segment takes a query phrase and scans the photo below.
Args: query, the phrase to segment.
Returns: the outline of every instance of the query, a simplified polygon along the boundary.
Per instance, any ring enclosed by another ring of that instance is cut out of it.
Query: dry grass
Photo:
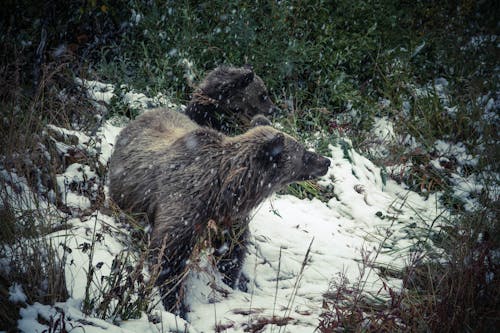
[[[75,146],[74,138],[58,137],[47,129],[46,124],[52,124],[71,129],[87,129],[96,125],[94,108],[73,81],[73,75],[69,68],[69,63],[64,60],[42,63],[38,66],[39,78],[36,85],[30,84],[31,76],[26,74],[26,67],[29,62],[29,56],[14,48],[0,50],[0,84],[2,88],[0,94],[1,127],[0,138],[0,216],[2,227],[0,231],[0,258],[2,263],[0,273],[0,330],[14,327],[19,314],[19,307],[36,302],[48,304],[66,300],[68,296],[65,280],[66,255],[70,250],[66,245],[66,238],[53,238],[47,235],[56,231],[69,228],[66,222],[68,217],[62,212],[67,211],[62,202],[60,190],[57,185],[56,174],[63,172],[68,165],[77,161],[95,166],[95,156],[80,155],[75,151],[64,154],[57,150],[57,142],[65,140],[67,144]],[[25,302],[13,303],[9,301],[9,290],[16,284],[21,286],[27,298]],[[59,210],[45,204],[52,201]],[[55,320],[54,325],[64,325],[61,321]]]
[[[410,256],[408,265],[401,273],[402,287],[395,289],[386,285],[375,295],[368,294],[359,282],[353,284],[342,274],[332,281],[329,291],[324,295],[324,309],[318,329],[322,332],[338,332],[342,331],[369,332],[495,332],[500,324],[500,267],[497,256],[497,249],[491,235],[498,231],[498,226],[488,224],[488,217],[480,213],[464,217],[457,221],[455,228],[442,231],[443,241],[443,248],[447,250],[444,258],[436,259],[436,253],[416,252]],[[363,264],[365,269],[373,265],[372,261],[364,259]],[[361,281],[364,274],[360,274]]]

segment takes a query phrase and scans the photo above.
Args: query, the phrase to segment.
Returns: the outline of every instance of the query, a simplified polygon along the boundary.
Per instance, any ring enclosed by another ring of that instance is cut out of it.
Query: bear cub
[[[259,76],[255,74],[250,66],[247,65],[243,67],[238,67],[220,66],[209,72],[205,78],[197,88],[193,94],[192,98],[185,111],[188,116],[200,126],[207,126],[227,134],[233,134],[233,133],[249,127],[250,120],[255,116],[259,114],[266,116],[271,116],[276,113],[278,109],[271,100],[266,87],[263,81]]]
[[[138,213],[145,213],[152,225],[151,244],[154,262],[161,257],[162,271],[157,281],[161,291],[165,309],[184,316],[186,311],[183,301],[184,288],[183,281],[189,269],[189,260],[194,249],[202,243],[213,248],[218,270],[223,274],[225,283],[232,287],[236,285],[245,253],[248,236],[249,215],[265,198],[289,183],[311,179],[325,175],[330,165],[330,160],[306,149],[291,136],[266,125],[264,117],[258,116],[253,123],[255,127],[238,136],[230,137],[212,129],[201,127],[183,114],[167,109],[156,109],[144,113],[131,123],[119,134],[110,162],[110,196],[122,209]],[[216,230],[216,236],[207,237],[207,229]]]

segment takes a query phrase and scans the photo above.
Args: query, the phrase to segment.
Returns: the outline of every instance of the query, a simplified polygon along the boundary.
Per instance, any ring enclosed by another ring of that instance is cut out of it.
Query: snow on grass
[[[21,318],[18,322],[18,329],[22,332],[27,332],[31,333],[38,332],[40,333],[49,331],[46,325],[41,324],[39,319],[42,318],[47,322],[54,322],[59,320],[56,329],[66,328],[66,331],[70,331],[76,333],[132,333],[181,332],[194,333],[196,331],[188,327],[184,331],[185,323],[182,319],[177,318],[173,315],[166,312],[158,312],[158,316],[161,318],[162,324],[154,324],[149,322],[147,316],[145,315],[139,319],[126,321],[119,326],[98,318],[85,316],[79,309],[81,306],[80,301],[70,298],[65,302],[57,303],[53,306],[36,303],[20,310]]]
[[[50,124],[49,123],[46,127],[51,130],[61,135],[66,137],[73,136],[77,138],[78,139],[78,143],[83,145],[88,144],[90,140],[89,136],[79,131],[66,129],[67,128],[63,128]]]
[[[460,142],[452,142],[449,136],[447,140],[439,139],[432,143],[422,144],[409,134],[403,136],[394,134],[395,124],[387,117],[375,117],[373,125],[369,135],[370,140],[367,150],[371,156],[385,162],[387,171],[401,180],[410,179],[423,182],[412,186],[420,185],[423,192],[427,191],[426,185],[439,183],[458,204],[466,211],[472,212],[482,207],[480,198],[486,192],[491,200],[497,199],[500,191],[498,184],[500,175],[494,171],[495,166],[480,166],[480,157],[478,153],[485,150],[485,146],[495,144],[494,142],[483,142],[479,144],[475,140]],[[500,107],[500,94],[491,92],[476,99],[477,107],[482,110],[480,119],[471,123],[482,138],[484,130],[492,131],[497,127],[486,129],[490,125],[498,123],[498,111]],[[436,97],[446,113],[453,118],[457,116],[458,109],[457,105],[450,105],[449,84],[445,78],[438,78],[422,87],[412,87],[417,97]],[[409,157],[398,161],[397,154],[391,153],[391,149]],[[407,116],[410,108],[409,101],[403,104],[403,110]],[[478,167],[489,171],[485,173],[477,171]],[[387,103],[381,100],[381,107],[387,107]],[[473,107],[469,105],[469,113]],[[426,182],[434,177],[434,181]]]
[[[87,92],[88,97],[93,100],[100,102],[110,103],[112,98],[115,96],[114,87],[112,84],[108,84],[97,81],[87,80],[82,79],[78,78],[75,78],[75,83],[79,84],[85,88]]]
[[[106,165],[110,158],[113,150],[113,146],[116,141],[116,137],[117,137],[122,128],[114,125],[110,121],[105,122],[103,126],[98,129],[97,135],[100,139],[100,152],[99,159],[102,165]]]
[[[66,302],[50,306],[35,304],[21,310],[20,330],[26,332],[41,331],[48,328],[37,321],[37,317],[54,318],[64,313],[66,322],[76,331],[97,332],[144,332],[183,331],[186,324],[189,332],[212,332],[216,326],[227,328],[226,332],[243,332],[261,318],[289,318],[284,332],[311,332],[317,327],[322,310],[323,294],[327,291],[332,278],[344,273],[353,282],[358,278],[362,253],[369,256],[377,265],[389,268],[402,268],[413,245],[412,236],[417,229],[426,229],[443,210],[439,202],[441,194],[429,195],[427,199],[386,177],[383,171],[353,149],[349,140],[343,138],[339,145],[330,146],[332,165],[327,175],[320,180],[320,185],[333,187],[334,197],[326,203],[318,200],[302,200],[289,195],[273,195],[256,210],[249,226],[251,237],[242,273],[248,280],[247,291],[233,290],[223,284],[220,274],[206,265],[192,271],[187,282],[187,302],[191,310],[188,314],[190,325],[181,319],[164,311],[160,302],[152,312],[160,322],[152,324],[145,315],[138,319],[124,321],[118,326],[91,316],[84,316],[81,309],[85,294],[90,257],[87,246],[94,242],[92,266],[99,268],[93,277],[93,290],[98,291],[102,282],[110,273],[113,260],[122,251],[134,252],[133,248],[127,248],[122,241],[123,229],[114,218],[101,212],[94,212],[84,218],[76,216],[68,221],[72,228],[49,235],[54,238],[66,238],[65,244],[72,251],[67,255],[66,280],[71,298]],[[99,162],[105,166],[112,152],[114,142],[122,127],[111,121],[106,121],[90,140],[73,132],[66,132],[77,136],[80,142],[94,142],[98,144],[85,149],[95,149],[99,154]],[[72,164],[57,179],[76,182],[97,176],[86,165]],[[95,100],[109,102],[114,92],[111,85],[88,81],[81,81]],[[436,142],[436,151],[453,156],[464,163],[474,163],[474,157],[468,155],[461,145],[451,145],[445,142]],[[390,286],[399,286],[401,281],[390,278],[382,281],[373,268],[365,274],[365,290],[374,294],[380,290],[383,282]],[[375,123],[375,132],[382,141],[393,143],[396,138],[392,124],[388,118],[378,118]],[[68,191],[67,201],[73,202],[81,209],[89,206],[70,196],[79,194]],[[439,92],[446,89],[446,82],[437,79],[434,89]],[[270,332],[277,327],[267,324],[262,332]],[[129,103],[139,97],[129,94]],[[310,245],[310,252],[304,265],[305,257]],[[416,140],[406,138],[413,146]],[[11,176],[2,171],[0,176]],[[139,103],[148,102],[140,97]],[[466,196],[461,191],[457,196]],[[94,240],[99,233],[99,241]]]
[[[14,283],[9,289],[9,298],[8,298],[10,302],[16,303],[21,302],[19,303],[24,303],[27,301],[27,297],[25,294],[21,285],[17,283]]]
[[[67,167],[64,173],[56,176],[57,185],[62,196],[62,203],[71,208],[84,210],[90,208],[91,204],[90,199],[83,195],[73,192],[69,190],[69,185],[73,183],[76,184],[84,184],[81,186],[85,186],[89,180],[95,180],[97,176],[90,168],[88,165],[83,165],[79,163],[73,163]]]
[[[397,140],[397,137],[394,130],[394,124],[386,117],[374,117],[374,122],[371,133],[374,138],[374,144],[370,146],[370,152],[374,157],[381,158],[387,156],[389,153],[388,146],[395,144]]]
[[[353,281],[359,274],[358,267],[362,249],[373,252],[379,247],[382,239],[387,238],[385,247],[394,253],[379,254],[377,261],[380,265],[402,268],[407,252],[400,250],[411,246],[407,229],[417,224],[423,227],[440,212],[436,196],[426,200],[392,181],[384,179],[380,168],[350,148],[350,144],[347,139],[342,146],[331,146],[332,166],[327,175],[320,181],[322,185],[333,185],[335,198],[326,203],[316,200],[301,200],[289,195],[273,195],[258,208],[250,224],[251,242],[242,273],[249,279],[247,292],[232,290],[222,284],[219,272],[193,271],[187,285],[188,293],[187,301],[192,311],[187,315],[193,331],[205,332],[212,331],[216,325],[227,325],[229,331],[240,332],[248,328],[248,323],[264,317],[290,317],[286,332],[310,332],[318,325],[318,317],[322,310],[322,294],[327,291],[331,279],[343,271]],[[118,327],[92,317],[77,322],[77,318],[84,318],[80,310],[84,298],[89,264],[89,249],[83,249],[95,240],[94,228],[102,237],[95,245],[91,264],[98,268],[94,277],[93,287],[99,290],[100,280],[109,275],[113,260],[124,248],[115,219],[100,212],[95,212],[83,219],[79,218],[70,219],[71,230],[54,233],[50,237],[64,237],[66,246],[72,250],[67,256],[66,279],[71,299],[58,305],[67,315],[72,314],[68,322],[76,327],[95,332],[106,330],[110,332],[145,331],[160,331],[159,327],[184,327],[183,320],[164,312],[160,302],[156,311],[165,322],[157,325],[151,324],[146,317],[124,322]],[[106,122],[97,133],[103,165],[109,159],[114,141],[121,128]],[[36,328],[36,310],[42,317],[56,316],[55,308],[35,304],[23,310],[19,326],[24,332],[31,323]],[[60,177],[69,181],[79,181],[96,176],[87,166],[72,163]],[[383,284],[374,270],[366,278],[366,290],[374,292],[378,291]],[[311,253],[302,273],[299,277],[305,255],[312,240]],[[208,286],[212,280],[226,291],[222,294]],[[82,208],[82,203],[70,196],[74,192],[68,191],[67,199]],[[388,280],[389,285],[399,285],[399,280]],[[268,325],[264,331],[270,331],[273,325]]]
[[[460,142],[455,144],[441,140],[437,140],[435,143],[435,150],[439,157],[445,156],[446,158],[450,158],[450,157],[455,159],[459,165],[463,165],[476,166],[478,162],[478,157],[475,157],[468,153],[464,143]]]
[[[353,282],[359,275],[358,263],[363,249],[375,254],[381,240],[387,236],[385,248],[393,251],[379,254],[377,263],[388,268],[403,268],[412,243],[408,236],[408,230],[417,227],[426,227],[426,222],[432,221],[441,211],[437,196],[426,200],[415,193],[408,191],[391,180],[384,181],[381,176],[381,169],[351,149],[346,157],[344,149],[338,146],[331,146],[332,156],[332,167],[322,181],[323,184],[333,183],[335,198],[326,203],[316,200],[302,200],[289,195],[275,195],[263,203],[257,211],[250,224],[252,243],[242,273],[249,278],[249,292],[234,290],[226,298],[218,297],[219,301],[212,303],[215,291],[205,288],[199,291],[191,289],[189,319],[193,326],[203,331],[211,331],[216,324],[231,325],[235,332],[243,331],[250,318],[241,312],[256,312],[255,318],[276,316],[293,318],[286,331],[295,332],[310,332],[317,325],[324,293],[327,289],[332,278],[343,272]],[[366,291],[375,293],[382,288],[382,282],[374,270],[366,278]],[[312,240],[311,254],[302,276],[298,277],[307,249]],[[393,279],[385,282],[397,287],[401,281]],[[206,273],[199,273],[198,279],[207,280]],[[293,286],[300,277],[300,282],[296,291]],[[273,328],[269,326],[264,332],[270,332]],[[275,291],[278,283],[278,291],[275,299]]]
[[[97,81],[87,80],[76,78],[75,82],[86,89],[89,98],[97,102],[102,102],[109,105],[114,97],[118,97],[124,103],[134,109],[143,110],[154,107],[163,106],[174,108],[177,107],[170,100],[168,97],[160,93],[153,97],[149,97],[144,94],[131,89],[125,85],[121,85],[117,92],[114,85],[104,83]]]
[[[0,166],[0,179],[4,185],[0,189],[1,198],[9,198],[9,203],[16,212],[29,211],[35,209],[44,212],[54,211],[58,209],[51,205],[44,199],[32,192],[25,178],[23,177],[19,177],[16,173],[7,171]],[[3,207],[3,202],[0,202],[0,207]]]

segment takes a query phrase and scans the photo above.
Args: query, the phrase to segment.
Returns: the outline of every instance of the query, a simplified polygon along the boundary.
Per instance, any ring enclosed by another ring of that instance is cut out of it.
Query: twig
[[[280,246],[278,264],[278,268],[277,272],[276,283],[274,299],[272,315],[273,320],[275,316],[275,311],[277,299],[278,290],[279,284],[280,270],[281,264],[282,250],[282,246]],[[270,330],[273,331],[273,329]],[[273,327],[274,329],[274,326]]]
[[[281,333],[281,328],[286,329],[288,322],[286,319],[290,316],[291,312],[291,308],[295,299],[298,289],[299,284],[309,257],[310,252],[314,240],[314,236],[310,243],[303,260],[300,271],[295,282],[293,289],[292,294],[288,303],[287,307],[285,311],[285,315],[283,316],[283,320],[286,321],[286,325],[280,326],[279,333]],[[288,310],[288,315],[287,313]]]

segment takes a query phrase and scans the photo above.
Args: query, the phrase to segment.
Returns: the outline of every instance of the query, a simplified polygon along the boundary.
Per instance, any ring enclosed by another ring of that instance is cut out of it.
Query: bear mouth
[[[327,174],[329,167],[322,167],[315,170],[310,174],[309,179],[313,179],[321,177]]]
[[[315,178],[320,177],[326,175],[330,167],[331,163],[330,159],[322,157],[320,157],[322,158],[318,161],[317,166],[313,172],[312,171],[312,176]]]
[[[306,175],[303,176],[301,180],[313,180],[321,177],[326,175],[329,169],[330,164],[326,165],[326,164],[309,171]]]

